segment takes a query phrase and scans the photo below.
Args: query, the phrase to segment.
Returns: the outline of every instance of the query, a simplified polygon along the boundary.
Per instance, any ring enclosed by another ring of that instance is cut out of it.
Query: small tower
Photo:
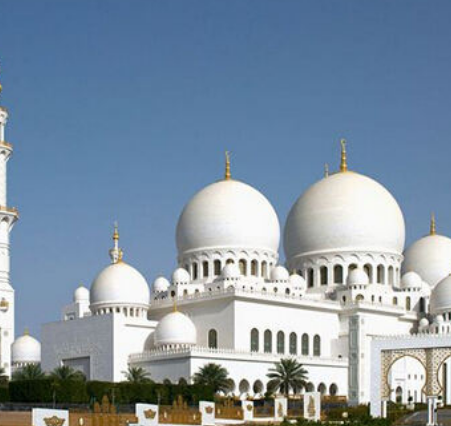
[[[123,252],[122,251],[119,247],[119,238],[118,225],[119,224],[115,223],[114,228],[113,238],[113,242],[114,244],[112,249],[110,249],[109,253],[113,264],[118,263],[122,261]]]
[[[0,106],[0,337],[0,366],[5,369],[7,375],[11,375],[11,346],[14,341],[14,290],[10,283],[10,233],[14,225],[18,218],[18,213],[17,209],[8,207],[7,198],[7,163],[12,154],[13,149],[12,145],[5,140],[5,129],[8,117],[8,112],[5,107]],[[2,89],[0,84],[0,95]]]

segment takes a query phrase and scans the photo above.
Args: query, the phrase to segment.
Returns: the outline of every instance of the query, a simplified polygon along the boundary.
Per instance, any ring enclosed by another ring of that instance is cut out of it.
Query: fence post
[[[201,414],[201,424],[204,426],[214,426],[215,424],[215,402],[200,401],[199,406],[199,410]]]

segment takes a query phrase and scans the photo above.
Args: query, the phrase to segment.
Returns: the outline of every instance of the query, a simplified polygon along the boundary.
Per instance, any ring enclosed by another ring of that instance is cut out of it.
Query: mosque
[[[295,357],[308,371],[308,390],[316,390],[325,395],[345,395],[352,404],[369,402],[371,353],[370,348],[372,339],[389,335],[407,336],[422,333],[432,336],[451,332],[451,238],[437,234],[433,216],[429,233],[405,250],[405,224],[403,214],[395,198],[379,183],[369,177],[348,169],[346,146],[342,140],[340,167],[311,186],[295,201],[284,226],[285,265],[279,264],[280,225],[275,209],[264,195],[253,187],[232,177],[227,155],[224,177],[200,190],[184,207],[176,226],[177,268],[169,278],[158,276],[149,287],[145,277],[131,265],[132,253],[124,254],[120,246],[118,228],[114,229],[110,261],[93,280],[90,289],[81,286],[74,291],[73,302],[63,307],[60,320],[42,326],[41,343],[27,334],[14,340],[14,291],[9,278],[9,234],[18,217],[18,210],[6,207],[6,165],[13,148],[5,139],[6,109],[0,107],[0,364],[8,374],[30,363],[40,363],[45,372],[61,365],[68,365],[83,372],[89,380],[122,381],[128,366],[138,366],[147,370],[155,381],[189,379],[205,363],[216,363],[226,367],[232,379],[230,394],[242,397],[260,397],[267,391],[267,370],[283,357]],[[414,359],[398,360],[389,373],[394,399],[421,401],[425,372]],[[447,403],[451,398],[449,386],[451,371],[448,360],[444,375]]]

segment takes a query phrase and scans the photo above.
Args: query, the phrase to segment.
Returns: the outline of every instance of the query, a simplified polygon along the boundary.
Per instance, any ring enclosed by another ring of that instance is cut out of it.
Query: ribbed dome
[[[405,235],[405,227],[403,215],[398,204],[394,198],[382,185],[370,178],[354,172],[339,172],[321,180],[309,188],[296,202],[289,213],[285,228],[284,239],[285,252],[289,263],[295,257],[310,254],[319,254],[325,252],[356,251],[372,251],[388,253],[401,254],[404,247]]]
[[[223,248],[262,249],[277,253],[280,237],[280,231],[278,219],[275,210],[269,202],[259,191],[244,183],[234,180],[223,180],[205,187],[192,198],[185,207],[178,221],[176,237],[179,256],[183,254],[204,249]]]
[[[13,364],[35,363],[41,363],[41,345],[39,341],[26,333],[22,336],[16,339],[13,343],[11,347],[11,355]]]
[[[91,306],[100,305],[112,306],[117,305],[139,305],[145,307],[149,305],[150,293],[148,285],[144,277],[134,268],[122,261],[111,264],[101,271],[95,279],[92,284],[90,292],[90,296]]]
[[[197,333],[194,324],[189,317],[180,312],[176,311],[164,316],[158,324],[154,333],[154,343],[156,347],[164,346],[168,345],[189,346],[195,345],[197,341]]]
[[[436,235],[428,235],[416,241],[406,250],[404,262],[402,264],[402,272],[405,273],[412,271],[416,272],[426,282],[433,287],[440,281],[446,277],[451,273],[451,239],[445,236],[434,234]]]
[[[164,277],[162,276],[158,276],[154,281],[152,287],[153,292],[155,293],[159,293],[167,291],[170,285],[169,281]]]
[[[81,285],[75,290],[73,298],[74,302],[89,302],[90,294],[89,290],[85,287],[82,285]]]
[[[430,298],[430,312],[435,315],[448,312],[451,312],[451,275],[450,275],[439,282],[433,289]]]

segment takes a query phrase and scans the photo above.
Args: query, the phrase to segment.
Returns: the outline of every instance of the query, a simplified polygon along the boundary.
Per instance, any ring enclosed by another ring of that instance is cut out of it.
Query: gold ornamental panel
[[[234,401],[231,399],[227,399],[221,404],[216,404],[215,417],[223,419],[243,420],[244,416],[243,409],[234,405]]]

